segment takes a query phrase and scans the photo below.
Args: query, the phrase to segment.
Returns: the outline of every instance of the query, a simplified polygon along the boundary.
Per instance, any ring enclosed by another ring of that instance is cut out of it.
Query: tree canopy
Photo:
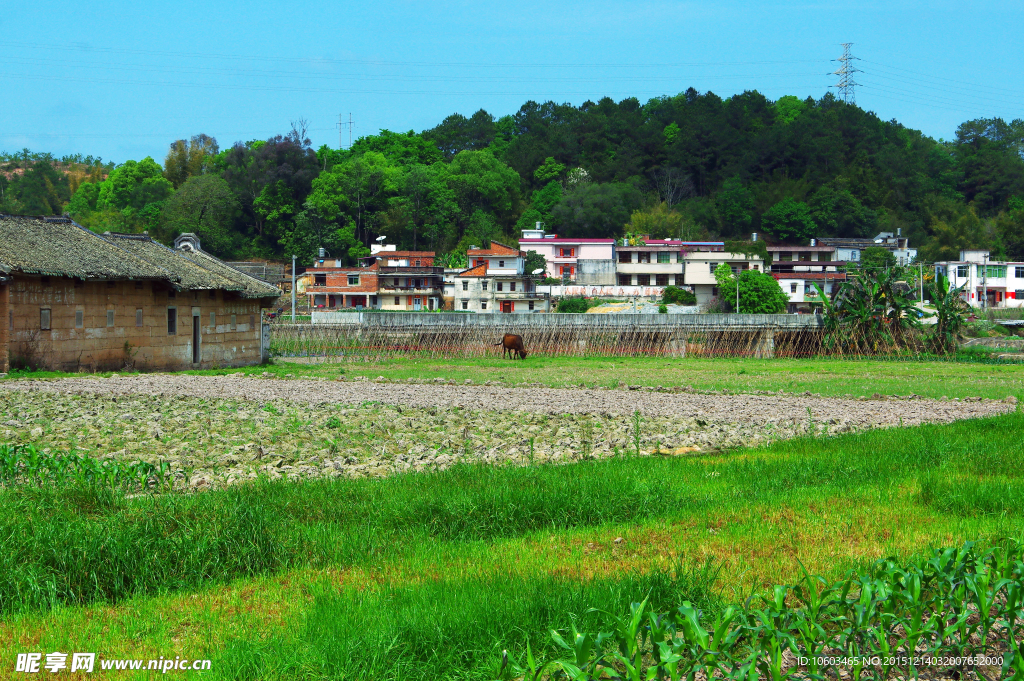
[[[401,248],[450,252],[471,239],[516,242],[519,230],[541,221],[547,230],[574,237],[618,237],[628,231],[660,238],[746,240],[755,231],[772,243],[805,243],[809,237],[866,237],[900,228],[926,260],[955,257],[961,248],[987,248],[1004,257],[1024,259],[1024,122],[991,118],[963,122],[952,141],[937,140],[827,95],[819,100],[785,96],[774,102],[753,91],[726,98],[691,90],[642,103],[634,98],[567,104],[527,101],[515,114],[497,118],[483,109],[468,116],[456,113],[421,133],[387,131],[357,139],[350,149],[312,148],[301,120],[286,133],[263,140],[238,141],[224,149],[211,136],[200,134],[170,142],[162,166],[150,157],[114,165],[91,157],[57,157],[28,151],[0,155],[0,212],[20,214],[68,213],[90,229],[153,233],[166,240],[172,225],[181,224],[181,201],[172,199],[196,178],[215,177],[224,182],[235,202],[219,223],[222,237],[210,237],[220,256],[284,258],[331,245],[347,260],[359,257],[380,234]],[[206,190],[225,185],[203,181]]]

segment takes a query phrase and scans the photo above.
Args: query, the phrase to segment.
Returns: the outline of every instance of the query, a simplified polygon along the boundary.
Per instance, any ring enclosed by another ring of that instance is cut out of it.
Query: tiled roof
[[[171,273],[155,264],[137,257],[66,218],[53,218],[10,216],[0,216],[0,271],[51,276],[62,276],[83,279],[118,280],[178,280]]]
[[[585,244],[615,244],[615,239],[594,239],[582,238],[578,239],[568,238],[521,238],[518,243],[531,245],[547,243],[562,243]]]
[[[468,257],[481,256],[519,256],[521,251],[492,240],[490,249],[469,249],[467,252]]]
[[[243,291],[245,286],[203,267],[189,259],[184,253],[169,248],[152,240],[149,236],[113,233],[104,233],[104,238],[125,250],[172,273],[178,277],[175,287],[179,290],[216,290]]]
[[[481,264],[460,272],[454,276],[461,277],[487,277],[487,263],[481,263]]]
[[[95,280],[154,280],[167,282],[179,290],[216,289],[235,291],[248,298],[276,297],[281,294],[279,289],[229,266],[201,250],[173,250],[153,241],[147,235],[106,234],[102,236],[84,228],[67,218],[0,216],[0,271]]]
[[[847,274],[842,272],[777,272],[773,271],[769,273],[776,279],[793,279],[816,280],[824,280],[839,281],[847,279]]]
[[[253,298],[276,297],[281,295],[281,290],[263,281],[237,270],[202,250],[182,252],[182,255],[201,267],[242,286],[240,293],[243,298]]]

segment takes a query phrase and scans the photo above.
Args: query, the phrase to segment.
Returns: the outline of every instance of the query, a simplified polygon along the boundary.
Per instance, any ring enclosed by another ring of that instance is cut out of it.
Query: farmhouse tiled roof
[[[54,218],[11,216],[0,216],[0,271],[49,276],[62,276],[83,279],[116,280],[169,280],[177,282],[177,278],[168,271],[153,263],[137,257],[66,218]]]
[[[151,280],[167,282],[179,290],[214,289],[236,291],[246,298],[276,297],[281,294],[279,289],[229,266],[200,249],[187,251],[171,249],[156,242],[146,235],[106,234],[101,236],[64,217],[33,217],[0,215],[0,273],[18,272],[33,275],[69,277],[87,280]]]
[[[241,285],[240,295],[244,298],[259,298],[276,297],[281,294],[281,290],[276,287],[244,273],[230,266],[202,250],[184,251],[183,256],[205,269]]]
[[[104,238],[132,254],[158,266],[177,276],[177,282],[173,285],[179,290],[218,290],[241,291],[246,288],[243,284],[224,277],[195,263],[180,251],[176,251],[154,241],[147,235],[104,233]]]

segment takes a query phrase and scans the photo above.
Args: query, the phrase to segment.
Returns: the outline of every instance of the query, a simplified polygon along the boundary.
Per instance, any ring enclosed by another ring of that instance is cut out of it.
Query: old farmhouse
[[[173,250],[144,235],[96,234],[65,218],[0,216],[0,373],[18,365],[67,371],[120,369],[169,370],[257,364],[263,359],[262,311],[281,294],[278,288],[236,270],[202,250],[198,237],[187,233],[177,238]]]

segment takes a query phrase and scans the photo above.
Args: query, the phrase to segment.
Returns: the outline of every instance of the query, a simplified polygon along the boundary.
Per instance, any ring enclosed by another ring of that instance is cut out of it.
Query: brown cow
[[[522,336],[513,334],[505,334],[500,342],[494,346],[503,346],[503,359],[507,354],[514,360],[518,354],[520,359],[525,359],[527,355]]]

